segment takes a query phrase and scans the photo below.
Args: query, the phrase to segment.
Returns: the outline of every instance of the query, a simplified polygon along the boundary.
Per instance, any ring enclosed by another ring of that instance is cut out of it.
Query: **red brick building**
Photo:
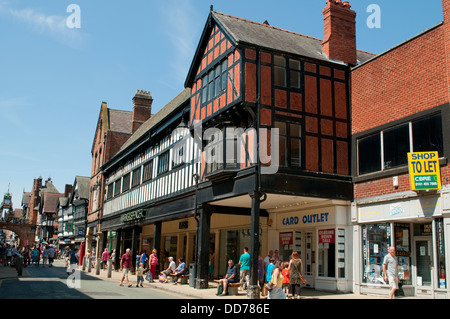
[[[133,111],[127,111],[119,110],[108,108],[107,102],[102,102],[92,147],[92,170],[89,194],[89,204],[88,209],[86,237],[87,249],[91,249],[91,245],[97,248],[97,253],[101,253],[98,245],[103,245],[102,240],[106,240],[106,236],[103,237],[100,227],[100,220],[103,216],[104,191],[105,187],[104,179],[102,173],[102,165],[108,162],[109,160],[144,122],[150,118],[153,99],[149,91],[137,90],[133,100]],[[94,237],[94,233],[99,236]]]
[[[448,296],[449,255],[450,209],[450,191],[448,159],[450,155],[450,132],[448,124],[450,117],[450,81],[450,0],[443,0],[444,21],[437,25],[360,65],[351,70],[352,130],[352,170],[354,178],[354,201],[352,207],[352,220],[354,224],[355,292],[385,294],[389,290],[382,280],[381,271],[382,260],[389,246],[395,246],[400,265],[399,274],[405,294],[429,297]],[[442,189],[438,191],[411,191],[407,153],[437,151],[439,155]]]

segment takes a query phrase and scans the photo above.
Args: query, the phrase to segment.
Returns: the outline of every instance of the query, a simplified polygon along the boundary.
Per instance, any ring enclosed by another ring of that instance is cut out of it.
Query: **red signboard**
[[[329,229],[331,230],[319,230],[319,244],[322,243],[335,243],[335,230],[333,229]]]
[[[284,233],[280,233],[279,235],[280,241],[280,245],[292,245],[293,243],[293,233],[291,232],[286,232]]]

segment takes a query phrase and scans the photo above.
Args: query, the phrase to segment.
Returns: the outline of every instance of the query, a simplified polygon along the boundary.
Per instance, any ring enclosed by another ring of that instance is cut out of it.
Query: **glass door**
[[[430,237],[425,239],[416,239],[415,243],[416,249],[416,285],[418,289],[427,290],[432,288],[432,271],[433,267],[432,250],[432,241]]]

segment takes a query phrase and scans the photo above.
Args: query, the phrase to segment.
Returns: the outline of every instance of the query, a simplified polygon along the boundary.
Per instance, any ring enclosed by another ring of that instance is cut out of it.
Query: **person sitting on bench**
[[[187,271],[185,262],[184,262],[183,258],[179,258],[179,265],[177,269],[176,269],[174,273],[175,279],[174,285],[176,285],[178,280],[181,276],[185,275]]]
[[[230,261],[229,259],[228,264],[227,272],[224,278],[219,280],[219,285],[223,284],[223,290],[222,295],[226,295],[227,293],[227,285],[230,283],[236,283],[238,282],[236,277],[237,273],[236,267],[231,259]]]

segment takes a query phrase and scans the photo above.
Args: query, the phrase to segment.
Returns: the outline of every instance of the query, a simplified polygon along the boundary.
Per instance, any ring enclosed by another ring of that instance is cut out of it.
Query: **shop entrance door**
[[[432,296],[433,278],[432,274],[433,268],[433,252],[432,248],[433,246],[431,237],[429,238],[423,238],[415,240],[416,266],[416,276],[415,280],[416,284],[416,295],[421,296]]]

